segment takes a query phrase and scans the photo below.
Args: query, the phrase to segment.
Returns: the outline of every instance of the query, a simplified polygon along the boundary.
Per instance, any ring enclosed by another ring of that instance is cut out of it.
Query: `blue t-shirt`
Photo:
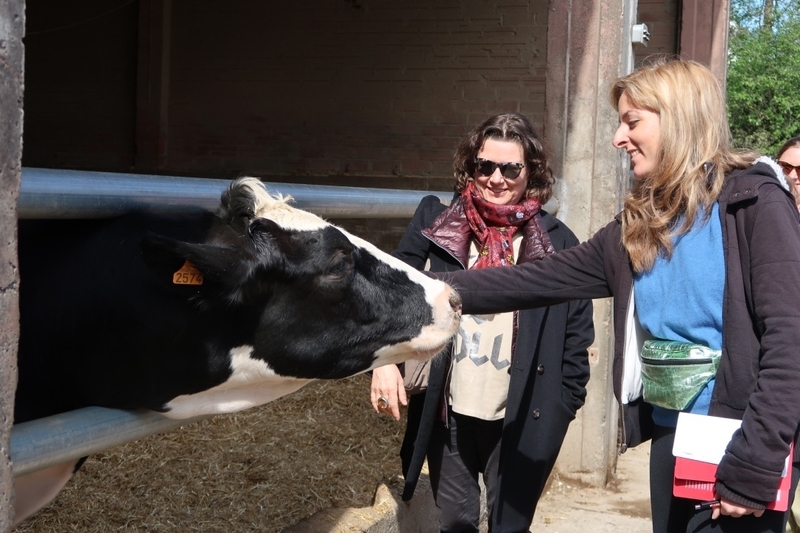
[[[700,344],[715,350],[722,349],[722,315],[725,269],[722,234],[718,204],[714,203],[708,220],[699,211],[689,232],[673,238],[673,254],[670,260],[659,256],[650,270],[634,276],[634,289],[635,307],[640,324],[654,338]],[[714,383],[713,378],[686,410],[693,413],[707,414]],[[675,427],[677,421],[677,411],[654,407],[653,419],[658,425]]]

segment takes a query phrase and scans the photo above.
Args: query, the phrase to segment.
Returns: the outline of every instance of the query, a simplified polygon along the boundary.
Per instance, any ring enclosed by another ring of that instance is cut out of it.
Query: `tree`
[[[800,0],[732,0],[728,62],[727,91],[729,119],[735,143],[770,154],[774,153],[787,138],[800,135],[800,51]]]

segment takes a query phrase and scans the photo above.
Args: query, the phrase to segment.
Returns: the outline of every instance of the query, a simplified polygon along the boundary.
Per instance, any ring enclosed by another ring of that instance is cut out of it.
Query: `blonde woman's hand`
[[[396,365],[391,364],[373,369],[371,387],[371,402],[376,412],[389,414],[397,420],[401,419],[399,405],[407,406],[407,397],[403,382],[403,379],[399,369]],[[389,405],[382,405],[384,399]]]
[[[713,508],[712,513],[712,519],[716,520],[720,515],[730,516],[736,518],[747,515],[752,514],[756,517],[760,517],[764,514],[764,509],[755,509],[734,503],[724,498],[720,498],[720,503]]]

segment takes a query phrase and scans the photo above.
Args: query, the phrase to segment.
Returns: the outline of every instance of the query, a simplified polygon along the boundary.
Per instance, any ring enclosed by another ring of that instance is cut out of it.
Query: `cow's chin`
[[[450,344],[450,338],[446,342],[438,343],[423,347],[410,347],[406,344],[395,345],[383,348],[377,351],[375,360],[370,368],[375,368],[389,364],[397,364],[407,360],[418,360],[422,361],[427,360],[443,352]]]
[[[411,355],[405,359],[407,360],[413,360],[424,361],[436,356],[442,353],[449,345],[449,343],[447,343],[434,349],[427,350],[421,351],[416,351],[410,354]]]

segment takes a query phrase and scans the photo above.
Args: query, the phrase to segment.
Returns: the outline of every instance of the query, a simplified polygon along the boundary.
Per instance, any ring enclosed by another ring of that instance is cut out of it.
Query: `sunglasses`
[[[520,174],[525,165],[524,163],[499,163],[489,160],[481,158],[476,158],[474,162],[476,166],[476,170],[483,176],[491,176],[495,170],[499,168],[503,177],[509,180],[514,180],[519,177]]]
[[[778,161],[778,163],[782,169],[785,175],[789,175],[792,171],[792,170],[796,171],[797,175],[800,176],[800,165],[795,166],[783,161]]]

